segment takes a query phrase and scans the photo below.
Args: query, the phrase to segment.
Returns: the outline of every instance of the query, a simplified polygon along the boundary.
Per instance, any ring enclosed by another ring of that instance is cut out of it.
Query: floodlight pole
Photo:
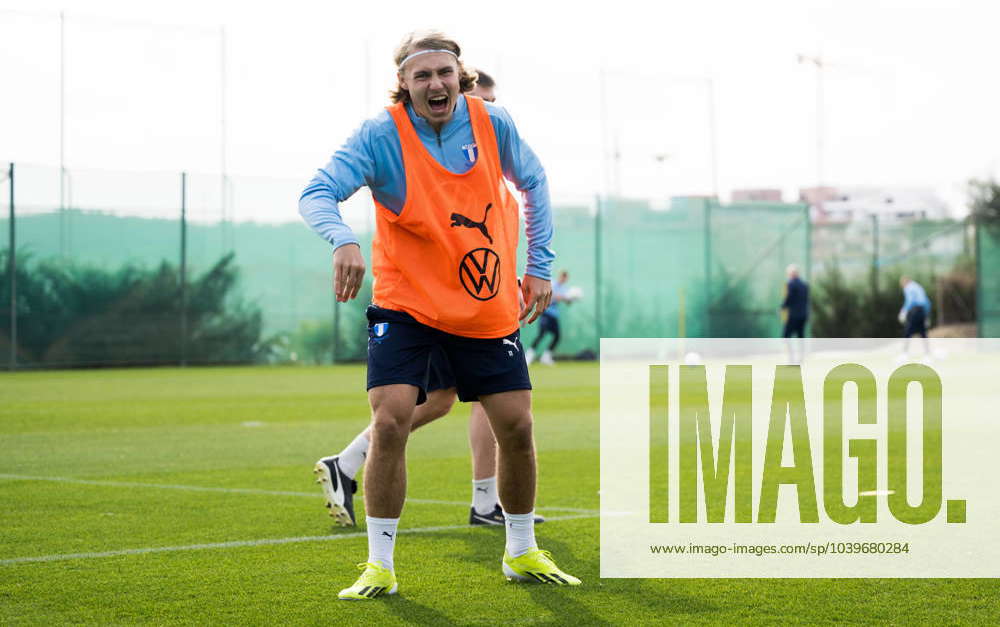
[[[232,226],[229,214],[228,199],[227,128],[227,73],[226,34],[225,26],[220,26],[219,30],[220,50],[219,64],[220,75],[220,200],[223,240],[223,250],[227,249],[227,230],[231,231]],[[229,238],[230,250],[235,247],[233,235],[230,231]]]
[[[715,96],[715,81],[711,75],[690,77],[682,76],[667,76],[673,82],[704,83],[706,95],[708,120],[710,164],[712,194],[718,201],[719,197],[718,154],[718,129]]]
[[[65,74],[66,59],[65,50],[65,17],[64,12],[60,10],[59,17],[59,112],[60,117],[59,140],[59,243],[60,257],[65,257],[67,253],[66,237],[66,203],[65,182],[66,178],[65,155],[65,131],[66,123]]]
[[[603,245],[602,225],[603,211],[603,206],[609,199],[612,193],[608,162],[609,150],[609,115],[607,97],[607,70],[602,67],[599,73],[600,108],[602,135],[602,154],[601,165],[602,171],[603,193],[597,195],[596,210],[594,221],[595,233],[594,237],[595,283],[595,328],[597,344],[596,351],[600,355],[600,341],[603,334],[603,311],[602,268],[603,262],[601,253]]]
[[[370,37],[366,37],[363,43],[363,106],[362,119],[366,119],[371,115],[372,103],[372,76],[371,42]],[[375,209],[373,199],[369,193],[372,202],[367,203],[366,212],[366,226],[367,230],[370,234],[374,234],[374,213]]]
[[[825,120],[824,97],[824,85],[825,81],[822,58],[818,57],[816,59],[817,72],[816,91],[817,128],[816,135],[817,184],[820,190],[825,183],[824,145],[825,143]]]
[[[822,189],[824,184],[824,164],[823,160],[824,146],[824,71],[825,63],[821,55],[811,56],[803,54],[797,54],[797,60],[799,64],[813,64],[816,69],[816,141],[817,195],[816,204],[822,211],[823,205]]]
[[[716,115],[714,79],[710,76],[705,78],[708,94],[709,122],[712,186],[713,194],[717,200],[719,196],[718,169],[718,149],[717,142],[718,136]]]
[[[658,153],[653,156],[654,161],[658,164],[662,165],[663,189],[664,196],[663,197],[666,209],[670,209],[671,203],[671,191],[668,162],[670,158],[669,153]]]
[[[662,75],[665,79],[673,82],[704,85],[707,109],[708,137],[712,196],[719,199],[718,130],[715,95],[715,81],[712,75],[682,76]],[[621,156],[618,144],[618,135],[611,130],[607,102],[606,70],[602,68],[600,74],[601,121],[603,132],[603,138],[605,189],[620,192]],[[613,158],[613,169],[610,175],[607,162],[609,153]]]
[[[601,111],[602,143],[602,175],[604,191],[604,196],[609,198],[612,193],[612,184],[608,161],[610,151],[609,140],[611,133],[610,128],[607,98],[607,72],[602,66],[599,76],[600,99]]]

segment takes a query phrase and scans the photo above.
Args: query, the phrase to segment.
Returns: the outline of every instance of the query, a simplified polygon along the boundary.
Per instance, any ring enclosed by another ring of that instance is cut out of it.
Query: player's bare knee
[[[373,415],[371,426],[373,439],[376,439],[385,444],[398,444],[405,443],[410,431],[410,421],[409,417],[398,413],[386,410],[380,411],[377,408]]]
[[[441,418],[449,413],[453,407],[456,398],[455,394],[451,393],[447,394],[436,395],[433,399],[433,404],[429,407],[429,412],[433,419]]]
[[[533,425],[530,413],[529,413],[515,419],[498,421],[493,424],[493,430],[499,446],[504,450],[511,451],[530,449],[533,444]]]

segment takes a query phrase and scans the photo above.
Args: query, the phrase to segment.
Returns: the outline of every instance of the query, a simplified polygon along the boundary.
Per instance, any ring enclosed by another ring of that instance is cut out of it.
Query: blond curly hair
[[[404,37],[394,52],[394,61],[399,70],[397,74],[397,86],[388,93],[393,103],[410,102],[410,96],[409,91],[403,88],[401,78],[402,70],[399,66],[405,58],[414,52],[422,50],[449,50],[455,54],[458,66],[460,91],[464,93],[473,89],[477,79],[477,73],[465,67],[461,59],[461,49],[457,42],[440,31],[432,30],[410,32]]]

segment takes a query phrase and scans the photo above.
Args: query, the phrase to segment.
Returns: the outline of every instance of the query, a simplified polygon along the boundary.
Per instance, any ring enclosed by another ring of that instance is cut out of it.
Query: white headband
[[[403,59],[399,64],[398,69],[402,69],[405,64],[410,60],[416,57],[424,54],[433,53],[445,53],[449,54],[458,59],[458,57],[455,53],[450,50],[444,49],[434,49],[432,50],[421,50],[413,53]]]

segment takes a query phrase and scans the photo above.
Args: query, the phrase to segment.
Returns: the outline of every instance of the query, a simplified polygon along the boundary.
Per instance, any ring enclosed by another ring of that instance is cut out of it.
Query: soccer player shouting
[[[368,392],[372,410],[371,441],[364,474],[369,557],[357,582],[339,593],[340,599],[367,599],[398,590],[392,554],[406,489],[405,449],[414,407],[424,399],[431,351],[442,350],[453,370],[459,400],[482,402],[498,443],[498,488],[506,519],[506,545],[501,567],[508,578],[576,586],[581,581],[559,570],[547,552],[539,550],[534,539],[535,456],[532,429],[530,381],[518,330],[520,320],[534,321],[551,300],[550,266],[554,256],[548,247],[552,233],[547,184],[541,166],[504,110],[463,95],[475,81],[462,65],[458,43],[437,31],[408,34],[395,52],[397,86],[387,111],[365,123],[303,192],[299,209],[308,224],[334,246],[335,290],[340,303],[356,297],[366,268],[356,239],[340,217],[338,206],[364,184],[371,188],[376,205],[376,232],[373,244],[373,304],[369,307]],[[528,264],[521,290],[525,305],[519,309],[515,259],[519,227],[518,204],[503,182],[505,176],[525,195]]]
[[[469,422],[469,440],[472,453],[473,487],[469,518],[469,525],[505,525],[505,519],[498,499],[496,475],[496,441],[481,403],[472,401]],[[353,526],[356,522],[353,505],[353,493],[356,488],[355,476],[364,464],[371,438],[370,426],[351,441],[339,454],[322,458],[315,463],[314,471],[325,495],[329,515],[341,526]],[[445,354],[439,348],[431,354],[428,366],[428,377],[425,387],[426,401],[417,406],[411,419],[412,431],[448,414],[456,400],[455,378]],[[495,80],[482,70],[477,69],[475,86],[469,93],[488,102],[495,102]],[[535,514],[535,524],[544,522],[544,518]],[[558,284],[552,288],[555,299]],[[544,312],[539,322],[545,323]],[[462,146],[466,151],[472,146]]]

